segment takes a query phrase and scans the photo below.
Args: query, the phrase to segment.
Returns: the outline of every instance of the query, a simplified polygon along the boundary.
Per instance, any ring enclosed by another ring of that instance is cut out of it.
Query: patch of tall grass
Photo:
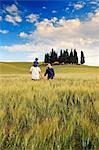
[[[0,82],[1,82],[0,91],[0,149],[3,150],[86,150],[94,150],[92,149],[99,150],[99,114],[98,110],[99,106],[99,81],[98,77],[90,78],[90,76],[82,77],[75,74],[74,76],[70,74],[67,77],[64,73],[62,77],[61,74],[58,74],[55,80],[49,80],[31,81],[30,76],[26,75],[21,76],[14,76],[8,75],[2,76]]]

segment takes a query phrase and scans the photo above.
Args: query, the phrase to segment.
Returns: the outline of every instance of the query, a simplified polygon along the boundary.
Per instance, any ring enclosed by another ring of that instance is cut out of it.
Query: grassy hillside
[[[28,71],[32,63],[0,63],[0,150],[98,150],[99,148],[99,67],[92,67],[76,65],[64,65],[54,66],[56,74],[56,78],[53,80],[46,80],[46,78],[42,79],[39,81],[31,81],[31,75]],[[45,70],[45,66],[40,66],[44,74]]]
[[[7,62],[9,63],[4,62],[2,63],[0,63],[0,74],[8,74],[6,73],[10,74],[15,73],[13,74],[18,73],[26,73],[31,65],[32,63],[18,62]]]
[[[3,63],[0,63],[0,74],[27,74],[29,70],[29,69],[32,65],[32,62],[7,62],[9,63],[5,62],[1,62]],[[65,73],[92,73],[92,72],[97,74],[98,72],[99,74],[99,67],[86,66],[80,65],[57,65],[59,66],[54,66],[55,70],[57,73],[62,73],[60,72]],[[42,71],[45,71],[45,68],[47,67],[41,66]]]

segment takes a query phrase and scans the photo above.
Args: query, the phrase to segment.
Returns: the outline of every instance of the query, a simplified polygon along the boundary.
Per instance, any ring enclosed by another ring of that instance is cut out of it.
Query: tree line
[[[60,64],[64,63],[65,64],[78,64],[78,57],[76,49],[72,50],[72,48],[69,54],[68,49],[64,50],[60,50],[60,54],[58,57],[58,55],[54,50],[53,48],[50,53],[46,53],[45,55],[44,62],[47,63],[52,63],[59,62]],[[80,64],[84,64],[85,62],[84,52],[82,51],[81,50]]]

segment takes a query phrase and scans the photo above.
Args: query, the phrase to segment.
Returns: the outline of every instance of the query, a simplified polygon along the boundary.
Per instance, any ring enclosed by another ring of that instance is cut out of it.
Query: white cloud
[[[99,4],[99,0],[93,0],[95,1],[90,1],[89,4],[93,5],[96,9],[96,5],[98,8]]]
[[[38,21],[39,15],[37,14],[31,14],[26,17],[26,21],[32,23],[36,23]]]
[[[88,18],[89,19],[90,19],[95,15],[91,12],[87,14]]]
[[[22,22],[22,18],[18,15],[14,16],[14,17],[10,15],[6,15],[5,19],[8,23],[9,22],[13,23],[13,25],[18,25],[16,24]]]
[[[19,14],[20,12],[18,8],[15,4],[14,4],[7,6],[5,9],[7,13],[10,13],[5,16],[5,20],[8,22],[13,23],[13,25],[18,25],[18,23],[22,22],[22,19],[20,15]]]
[[[1,30],[0,28],[0,33],[5,34],[6,34],[10,31],[6,30]]]
[[[95,1],[91,1],[90,4],[92,4],[96,5],[98,3]]]
[[[84,5],[80,4],[75,4],[74,7],[77,11],[78,10],[84,7]]]
[[[67,7],[66,6],[65,11],[68,11],[69,9],[69,7]]]
[[[20,32],[18,36],[22,38],[24,38],[28,37],[28,34],[24,32]]]
[[[15,21],[18,22],[22,22],[22,18],[20,16],[16,15],[14,18]]]
[[[30,43],[25,43],[27,44],[22,45],[24,44],[20,45],[22,44],[18,44],[10,46],[0,46],[0,48],[5,50],[12,51],[33,51],[33,47],[32,46]]]
[[[59,20],[55,17],[53,17],[52,19],[51,17],[51,22],[55,23]]]
[[[91,15],[89,20],[83,22],[78,19],[75,19],[67,20],[64,18],[59,19],[55,18],[55,17],[49,20],[50,19],[44,19],[43,21],[36,23],[37,27],[35,31],[29,35],[30,41],[31,42],[24,45],[16,45],[4,47],[3,45],[2,49],[3,49],[15,51],[19,50],[20,51],[31,51],[31,54],[29,55],[33,55],[35,53],[40,53],[39,57],[43,57],[45,52],[49,52],[53,47],[58,53],[60,49],[70,48],[68,49],[75,48],[76,48],[79,56],[80,56],[80,51],[83,50],[85,54],[86,60],[86,64],[91,65],[99,65],[99,22],[99,10],[97,10],[95,14]],[[1,46],[0,48],[1,50]]]
[[[55,10],[53,10],[52,13],[57,13],[57,11]]]
[[[8,22],[10,22],[14,24],[15,26],[16,24],[16,23],[13,17],[9,15],[6,15],[5,20]]]
[[[46,9],[48,9],[44,6],[41,8]]]
[[[74,9],[78,10],[83,8],[84,7],[86,3],[81,1],[79,2],[74,4]]]
[[[0,21],[2,21],[2,16],[0,16]]]
[[[11,14],[17,14],[18,13],[18,9],[16,5],[14,4],[11,5],[6,7],[5,10]]]

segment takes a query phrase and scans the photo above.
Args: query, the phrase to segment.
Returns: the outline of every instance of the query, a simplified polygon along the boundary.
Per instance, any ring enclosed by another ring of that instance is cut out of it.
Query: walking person
[[[33,65],[37,65],[38,66],[39,65],[38,58],[35,58],[35,60],[33,64]]]
[[[36,62],[35,61],[33,65],[30,69],[30,73],[32,73],[32,80],[39,80],[41,75],[41,70],[39,66],[38,68],[38,63]]]
[[[53,79],[55,77],[55,73],[53,68],[51,64],[52,63],[48,63],[46,71],[44,75],[45,77],[47,75],[48,80],[49,79]]]

